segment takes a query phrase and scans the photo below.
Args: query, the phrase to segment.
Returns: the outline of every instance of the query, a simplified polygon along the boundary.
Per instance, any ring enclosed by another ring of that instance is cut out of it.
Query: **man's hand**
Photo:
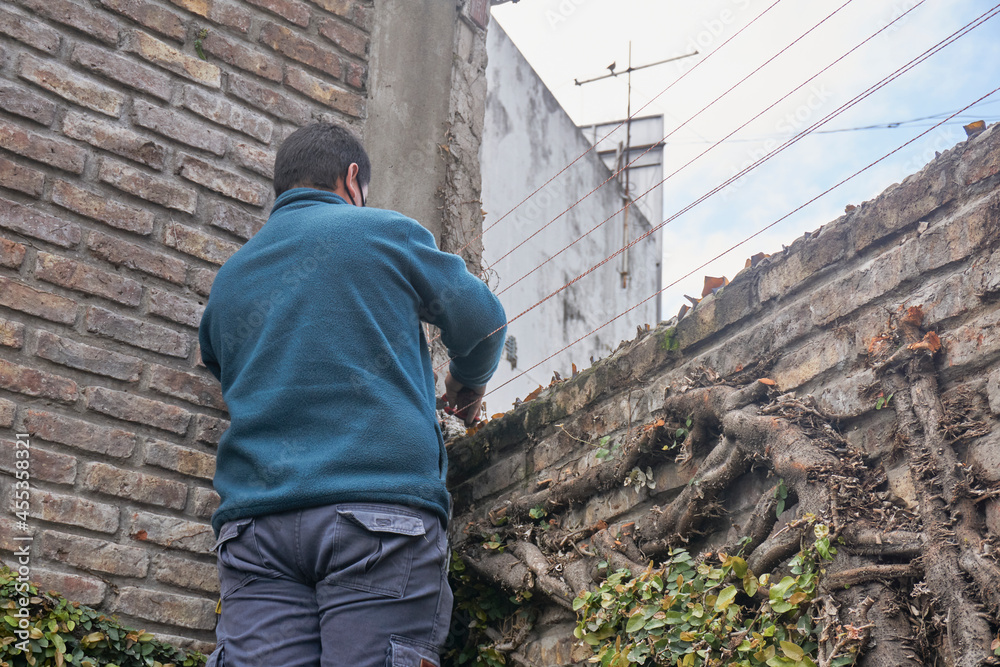
[[[445,399],[448,405],[445,410],[464,420],[465,426],[471,426],[477,421],[481,408],[481,403],[487,387],[467,387],[455,379],[449,371],[445,379]]]

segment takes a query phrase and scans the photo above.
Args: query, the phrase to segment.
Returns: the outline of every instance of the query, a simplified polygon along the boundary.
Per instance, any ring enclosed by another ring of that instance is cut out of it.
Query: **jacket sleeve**
[[[452,376],[464,385],[470,387],[480,387],[487,384],[499,365],[506,334],[506,315],[500,302],[485,283],[468,271],[463,260],[457,255],[440,251],[432,234],[414,221],[410,230],[408,248],[411,258],[410,279],[421,300],[420,319],[438,327],[441,331],[442,340],[452,358],[450,369]]]
[[[202,361],[206,367],[217,379],[221,380],[221,368],[215,354],[210,339],[209,334],[210,324],[209,326],[208,307],[202,317],[199,328],[199,344],[200,354]]]

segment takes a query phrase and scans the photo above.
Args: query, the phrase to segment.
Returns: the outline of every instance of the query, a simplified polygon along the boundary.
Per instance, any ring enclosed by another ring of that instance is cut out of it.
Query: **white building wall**
[[[623,256],[619,255],[525,315],[516,316],[625,245],[623,208],[622,188],[614,181],[601,188],[507,257],[503,255],[612,176],[595,152],[591,152],[483,235],[485,267],[492,267],[487,281],[498,294],[511,321],[507,334],[517,342],[516,367],[505,357],[489,388],[493,391],[486,399],[488,413],[507,411],[516,397],[523,398],[540,384],[547,385],[556,371],[567,377],[574,362],[580,371],[614,350],[622,340],[634,339],[637,326],[656,325],[656,297],[507,385],[514,377],[657,291],[662,251],[658,234],[651,235],[628,250],[628,286],[622,287]],[[590,144],[496,21],[490,25],[487,41],[488,58],[486,120],[480,152],[486,229],[551,177],[587,150]],[[635,206],[629,214],[629,239],[634,239],[650,229],[649,223]],[[609,217],[607,222],[522,281],[517,280]]]

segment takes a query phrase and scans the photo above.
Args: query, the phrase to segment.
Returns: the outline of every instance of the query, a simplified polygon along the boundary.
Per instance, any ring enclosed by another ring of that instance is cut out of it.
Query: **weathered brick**
[[[88,246],[94,255],[116,266],[122,266],[149,274],[177,284],[183,284],[186,276],[186,264],[180,259],[95,231],[88,236]]]
[[[44,188],[45,176],[42,172],[34,169],[11,161],[5,158],[0,157],[0,186],[21,192],[37,198],[41,195]],[[0,100],[4,92],[0,89]]]
[[[146,446],[146,452],[144,460],[146,464],[209,480],[213,479],[216,465],[214,456],[194,449],[178,446],[164,441],[150,440]]]
[[[365,99],[357,94],[325,82],[294,67],[289,67],[286,72],[285,81],[286,85],[325,105],[343,113],[360,118],[363,113],[365,105]]]
[[[223,202],[214,202],[208,220],[211,225],[225,230],[245,239],[251,238],[263,225],[265,221],[262,216],[253,214],[239,206]]]
[[[26,249],[24,245],[7,239],[0,238],[0,266],[16,269],[22,265],[26,253]],[[0,164],[0,178],[2,178],[3,170]]]
[[[100,580],[92,577],[76,574],[69,574],[32,566],[31,579],[39,585],[40,590],[62,595],[71,602],[76,602],[83,605],[96,606],[103,602],[108,586]]]
[[[128,382],[138,382],[142,368],[142,360],[102,348],[88,345],[71,340],[46,331],[38,331],[36,355],[61,365]]]
[[[150,295],[148,312],[153,315],[197,329],[199,327],[204,308],[201,303],[187,299],[168,291],[153,288],[149,290]]]
[[[166,554],[158,554],[154,560],[152,572],[154,578],[160,582],[188,589],[213,593],[219,593],[218,569],[216,565],[173,556]]]
[[[261,30],[259,41],[285,56],[325,73],[334,78],[340,78],[342,71],[341,59],[328,48],[302,36],[296,31],[274,23],[266,23]]]
[[[267,87],[246,77],[230,74],[228,78],[228,89],[231,94],[255,107],[272,115],[289,121],[297,125],[304,125],[311,119],[311,111],[307,105],[289,98],[287,94]]]
[[[61,40],[58,31],[18,15],[13,14],[0,10],[0,34],[5,34],[34,48],[53,55],[58,51]]]
[[[137,437],[134,433],[121,429],[95,424],[75,418],[37,410],[28,410],[24,418],[24,427],[27,431],[40,439],[116,458],[126,458],[131,455],[137,445]]]
[[[361,89],[365,89],[367,81],[367,75],[368,71],[366,66],[352,62],[347,62],[345,65],[345,72],[344,79],[347,84],[355,88]]]
[[[197,192],[193,189],[177,185],[169,179],[155,177],[125,164],[105,158],[101,163],[98,174],[99,179],[125,192],[165,207],[193,214],[197,204]]]
[[[215,539],[211,525],[187,520],[140,511],[132,513],[128,533],[133,540],[148,541],[165,547],[200,553],[211,553]]]
[[[118,37],[118,29],[116,23],[103,13],[94,10],[82,4],[65,0],[17,0],[18,3],[40,16],[61,23],[93,37],[98,40],[113,46],[117,45]]]
[[[85,570],[102,572],[115,575],[133,577],[145,577],[148,571],[149,559],[145,549],[136,547],[112,543],[104,540],[74,535],[68,535],[52,531],[45,531],[42,536],[43,544],[42,554],[47,558],[66,563]]]
[[[63,65],[24,54],[20,60],[17,75],[73,103],[113,117],[119,117],[125,101],[125,96],[106,86]]]
[[[301,27],[308,27],[311,15],[311,9],[304,3],[297,0],[245,0],[250,4],[254,5],[279,16],[292,23]]]
[[[143,588],[123,587],[111,607],[114,612],[128,615],[150,621],[183,627],[191,629],[212,630],[216,622],[215,602],[202,597],[193,597],[149,590]]]
[[[191,496],[191,501],[189,511],[192,515],[199,518],[210,519],[221,503],[221,499],[217,492],[212,489],[198,487],[193,489]]]
[[[195,437],[197,441],[209,444],[219,444],[222,435],[228,428],[231,423],[227,420],[203,414],[198,414],[196,418]]]
[[[210,31],[202,43],[203,49],[210,54],[233,66],[270,80],[280,83],[283,77],[281,60],[249,47],[241,41],[228,38],[224,34]]]
[[[150,211],[133,207],[114,201],[106,196],[93,193],[64,181],[59,180],[54,183],[51,200],[58,205],[81,215],[104,223],[112,227],[142,235],[148,235],[153,231],[154,214]]]
[[[212,284],[216,275],[216,271],[211,269],[195,268],[190,271],[187,285],[198,294],[204,296],[209,296]]]
[[[133,395],[127,392],[108,389],[103,387],[89,387],[84,390],[88,409],[123,420],[141,424],[183,435],[191,419],[190,413],[179,407]]]
[[[114,273],[104,271],[82,262],[44,252],[38,252],[36,261],[35,276],[41,280],[70,289],[90,294],[130,306],[138,306],[143,292],[141,283]]]
[[[273,130],[273,124],[266,118],[259,114],[233,104],[226,98],[200,90],[192,86],[186,86],[184,94],[183,105],[195,113],[223,126],[236,130],[266,143],[270,141]]]
[[[30,450],[30,474],[32,479],[38,479],[60,484],[73,484],[76,474],[76,458],[68,455],[41,449],[33,444]],[[16,459],[12,456],[5,454],[0,460],[0,469],[14,475]],[[8,448],[13,449],[14,443],[0,443],[0,449]]]
[[[202,17],[219,24],[231,27],[243,33],[247,33],[251,26],[252,14],[248,11],[235,3],[216,0],[169,0],[174,4]]]
[[[61,494],[34,488],[31,494],[31,508],[28,514],[37,519],[50,522],[83,527],[99,532],[112,533],[117,531],[119,524],[119,510],[115,506],[91,501],[74,494]]]
[[[85,164],[86,150],[67,141],[48,138],[23,128],[15,124],[0,120],[0,147],[28,158],[77,174],[82,173]]]
[[[87,142],[92,145],[159,170],[163,167],[166,150],[164,146],[125,127],[77,112],[69,112],[63,120],[63,133],[68,137]]]
[[[273,179],[274,169],[275,153],[245,142],[239,142],[234,145],[233,158],[237,164],[269,179]]]
[[[309,0],[321,8],[348,20],[366,31],[370,32],[372,25],[372,7],[361,3],[357,0]]]
[[[260,183],[234,173],[219,168],[193,156],[184,155],[178,173],[186,179],[228,197],[250,204],[261,207],[266,203],[269,191],[267,187]]]
[[[90,462],[82,464],[80,472],[80,487],[99,493],[128,499],[137,502],[175,509],[181,509],[186,505],[187,488],[184,483],[130,470],[123,469],[100,462]]]
[[[23,541],[14,540],[15,536],[20,536],[33,535],[37,532],[33,523],[29,523],[27,531],[20,528],[16,527],[14,518],[6,515],[6,511],[4,515],[0,515],[0,551],[5,551],[12,552],[18,549],[24,545]]]
[[[203,149],[220,156],[225,154],[228,141],[225,133],[206,126],[204,122],[195,119],[186,114],[150,104],[138,99],[133,102],[134,123],[187,145]]]
[[[24,338],[24,327],[23,323],[15,322],[0,318],[0,346],[18,349],[23,348]]]
[[[164,244],[187,254],[200,258],[221,266],[227,259],[239,249],[239,245],[202,232],[196,229],[175,223],[168,223],[165,232]]]
[[[131,19],[136,22],[154,31],[183,43],[186,35],[186,22],[178,15],[146,0],[97,0],[105,7]]]
[[[164,100],[169,100],[172,92],[171,79],[169,75],[147,66],[132,61],[107,50],[87,44],[80,43],[74,47],[72,55],[73,62],[91,71],[135,89],[145,92]]]
[[[193,356],[194,356],[195,364],[194,364],[196,368],[207,368],[201,356],[201,348],[200,343],[197,339],[195,342]]]
[[[319,33],[345,51],[356,56],[367,57],[369,43],[368,35],[362,30],[335,19],[323,18],[318,21]]]
[[[32,120],[42,125],[47,126],[51,125],[54,120],[57,107],[55,103],[28,90],[18,85],[6,83],[0,83],[0,108],[6,111]]]
[[[140,348],[175,357],[187,357],[190,349],[190,341],[187,336],[168,328],[125,316],[100,308],[92,306],[88,308],[84,323],[88,331]]]
[[[0,305],[15,310],[63,324],[72,324],[76,317],[77,303],[73,300],[29,287],[21,282],[4,277],[0,277]]]
[[[215,65],[201,60],[194,56],[190,56],[142,32],[136,32],[129,46],[130,51],[151,62],[169,71],[212,88],[221,88],[221,70]]]
[[[225,410],[226,406],[222,396],[220,385],[216,380],[158,365],[151,365],[150,388],[157,392],[195,404]]]
[[[15,392],[29,396],[47,398],[66,403],[71,403],[75,401],[78,395],[78,389],[76,383],[71,380],[53,374],[12,363],[4,359],[0,359],[0,387]]]
[[[9,427],[13,425],[16,408],[16,404],[12,401],[5,399],[0,399],[0,426],[5,427]]]

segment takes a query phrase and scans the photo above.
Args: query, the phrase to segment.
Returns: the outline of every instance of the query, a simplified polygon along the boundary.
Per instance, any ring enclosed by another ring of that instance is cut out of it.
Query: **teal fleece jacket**
[[[421,320],[437,326],[451,357],[451,374],[466,386],[486,385],[498,366],[506,332],[506,315],[497,298],[458,256],[438,250],[433,235],[414,220],[392,211],[351,206],[335,193],[298,187],[278,196],[266,225],[219,269],[200,325],[199,338],[203,363],[219,379],[232,422],[219,443],[214,485],[222,500],[211,521],[216,536],[225,521],[338,502],[387,502],[427,508],[447,519],[450,501],[445,483],[447,459],[436,411],[432,366]]]

